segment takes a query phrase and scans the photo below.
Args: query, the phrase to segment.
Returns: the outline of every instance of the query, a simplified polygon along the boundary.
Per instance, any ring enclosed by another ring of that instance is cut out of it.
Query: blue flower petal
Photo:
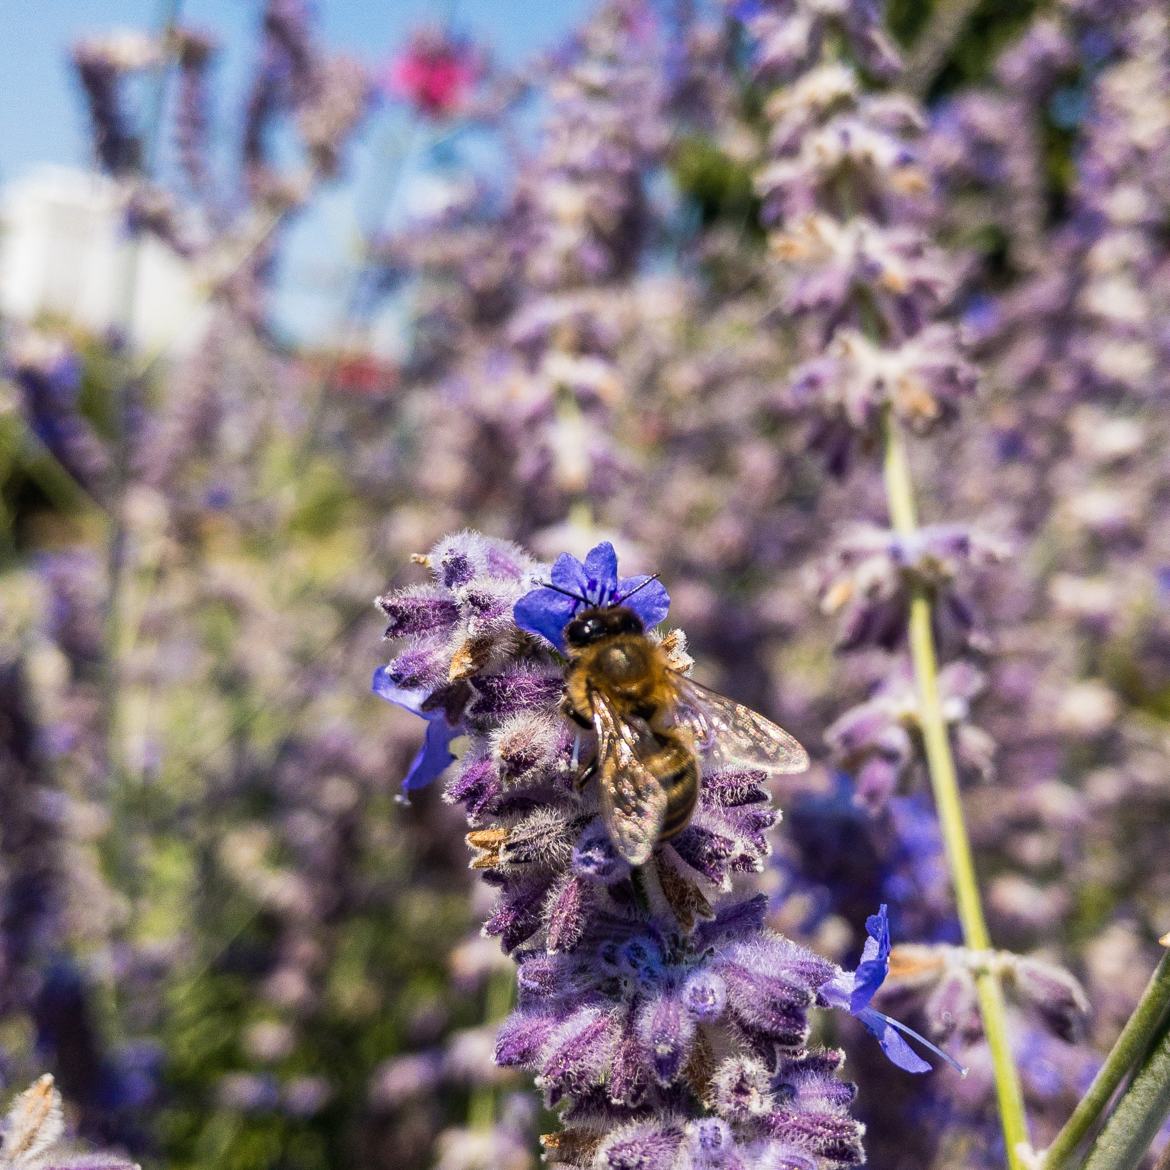
[[[617,568],[617,555],[612,543],[606,541],[598,544],[587,553],[583,567],[586,580],[585,595],[600,605],[610,604],[618,587]]]
[[[919,1074],[931,1071],[932,1066],[916,1054],[888,1017],[872,1008],[866,1008],[855,1015],[878,1040],[882,1050],[890,1061],[907,1072]]]
[[[910,1046],[904,1037],[909,1036],[965,1076],[967,1071],[955,1060],[913,1029],[868,1005],[888,974],[891,946],[887,905],[882,904],[877,914],[869,917],[866,924],[868,936],[858,968],[853,973],[843,972],[820,988],[820,993],[831,1007],[847,1008],[877,1038],[885,1055],[900,1068],[915,1074],[930,1071],[933,1066],[919,1056]]]
[[[879,939],[872,936],[868,936],[865,942],[859,964],[878,963],[882,962],[882,947]],[[872,915],[866,923],[874,921]]]
[[[440,712],[440,718],[429,719],[424,743],[415,756],[402,783],[403,789],[408,792],[416,790],[429,784],[439,776],[455,758],[450,749],[450,743],[462,733],[461,728],[452,728]]]
[[[449,724],[442,709],[423,711],[423,704],[428,696],[425,690],[400,687],[391,680],[388,667],[381,667],[374,671],[371,688],[374,694],[426,720],[427,728],[424,742],[412,762],[403,781],[403,789],[410,791],[423,787],[438,777],[455,758],[449,749],[450,742],[462,734],[462,729]]]
[[[851,999],[850,1009],[855,1015],[866,1007],[883,983],[889,971],[889,956],[891,948],[887,905],[881,904],[878,914],[868,917],[866,927],[869,935],[861,959],[855,973],[855,981]]]
[[[868,936],[867,947],[869,943],[875,943],[877,952],[881,959],[887,959],[891,949],[888,909],[887,904],[882,903],[877,914],[869,916],[866,921],[866,928]]]
[[[854,984],[854,973],[842,971],[829,981],[819,988],[819,993],[831,1007],[841,1010],[851,1011],[851,996]]]
[[[551,583],[569,591],[579,594],[583,597],[589,596],[586,591],[588,580],[588,574],[584,564],[568,553],[562,553],[555,561],[550,574]]]
[[[574,600],[550,589],[541,587],[526,594],[517,601],[513,609],[513,619],[518,627],[543,637],[559,650],[563,652],[565,648],[563,636],[564,629],[572,617],[578,606]]]
[[[950,1066],[965,1079],[969,1070],[948,1054],[919,1033],[899,1021],[871,1008],[857,1015],[873,1034],[879,1037],[879,1043],[888,1058],[900,1067],[915,1074],[928,1071],[933,1067],[914,1052],[903,1037],[910,1037]]]
[[[623,579],[618,582],[615,603],[625,604],[638,615],[646,629],[650,629],[659,624],[667,615],[670,603],[669,594],[661,581],[655,580],[639,589],[649,579],[647,574]],[[639,590],[634,596],[630,596],[635,590]]]
[[[371,686],[372,692],[381,698],[423,718],[428,718],[421,708],[427,696],[426,692],[416,689],[402,687],[393,682],[388,667],[384,666],[375,669]]]

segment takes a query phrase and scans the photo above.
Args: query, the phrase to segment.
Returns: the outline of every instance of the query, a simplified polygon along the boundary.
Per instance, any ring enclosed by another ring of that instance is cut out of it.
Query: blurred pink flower
[[[386,79],[387,90],[394,96],[410,102],[421,112],[432,117],[445,117],[456,113],[462,106],[469,91],[482,72],[482,63],[479,56],[467,42],[440,29],[424,28],[415,32],[401,53],[391,62]]]

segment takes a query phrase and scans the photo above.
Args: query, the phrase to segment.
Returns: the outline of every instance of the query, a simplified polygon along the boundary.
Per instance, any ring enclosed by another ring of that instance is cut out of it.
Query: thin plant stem
[[[1083,1170],[1131,1170],[1138,1165],[1170,1112],[1170,1027],[1163,1026],[1160,1038],[1109,1116],[1084,1163]]]
[[[569,503],[567,519],[570,526],[586,533],[592,533],[596,522],[593,504],[589,491],[585,489],[573,493]],[[569,388],[561,387],[558,391],[555,404],[555,413],[559,424],[572,427],[580,424],[582,413],[580,404]]]
[[[19,454],[20,466],[55,505],[64,511],[81,510],[104,511],[101,502],[64,466],[53,452],[35,435],[30,431],[15,441],[22,446]]]
[[[919,717],[929,774],[965,945],[974,952],[989,952],[991,947],[960,796],[957,772],[939,692],[937,655],[932,625],[932,599],[928,590],[918,585],[911,598],[909,620],[909,644],[918,694]],[[1029,1141],[1021,1088],[1010,1045],[1003,990],[990,962],[979,965],[974,973],[982,1021],[991,1056],[998,1106],[1010,1170],[1022,1170],[1021,1153]],[[918,524],[913,482],[905,439],[897,419],[887,410],[884,421],[884,475],[891,524],[903,536],[914,533]]]
[[[1163,955],[1140,1000],[1085,1095],[1047,1150],[1044,1162],[1044,1170],[1062,1170],[1075,1150],[1104,1111],[1126,1075],[1140,1062],[1159,1026],[1170,1012],[1170,952]]]

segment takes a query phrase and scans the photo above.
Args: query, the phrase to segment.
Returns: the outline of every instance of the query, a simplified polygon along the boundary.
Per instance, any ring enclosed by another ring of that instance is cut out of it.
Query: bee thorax
[[[598,675],[603,677],[612,685],[619,686],[642,682],[646,677],[649,665],[643,648],[635,644],[616,644],[604,648],[598,653],[595,664],[595,669]]]

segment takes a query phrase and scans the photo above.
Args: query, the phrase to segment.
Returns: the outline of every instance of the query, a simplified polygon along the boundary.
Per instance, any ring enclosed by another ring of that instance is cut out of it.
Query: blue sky
[[[70,42],[87,33],[125,27],[156,28],[162,20],[163,0],[3,0],[4,36],[0,38],[0,181],[16,178],[41,162],[79,166],[88,162],[86,113],[66,56]],[[294,335],[318,338],[337,315],[330,300],[331,288],[345,282],[341,271],[354,254],[359,220],[367,221],[386,184],[384,172],[407,143],[407,176],[417,163],[426,135],[410,132],[399,115],[384,109],[373,119],[348,181],[329,193],[318,208],[298,224],[290,244],[280,303],[280,319]],[[371,3],[366,0],[316,0],[317,18],[327,43],[378,67],[416,25],[452,15],[455,27],[469,35],[501,63],[514,64],[560,42],[591,7],[590,0],[465,0],[452,4],[405,0]],[[231,131],[242,101],[262,0],[183,0],[183,21],[213,31],[222,46],[217,89],[218,113],[223,129]]]

